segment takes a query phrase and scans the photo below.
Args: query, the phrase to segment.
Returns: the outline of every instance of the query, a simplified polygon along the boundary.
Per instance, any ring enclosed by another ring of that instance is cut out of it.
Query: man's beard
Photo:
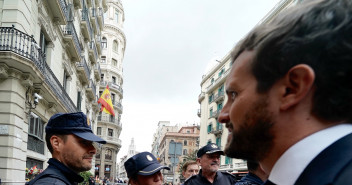
[[[245,119],[237,131],[233,130],[233,126],[232,123],[227,123],[227,127],[232,128],[232,136],[231,140],[227,142],[226,147],[224,151],[227,156],[234,158],[253,160],[259,161],[266,157],[273,144],[273,140],[274,136],[271,132],[271,126],[273,125],[273,121],[272,117],[267,109],[268,105],[266,101],[266,97],[262,97],[258,102],[254,103],[252,108],[245,114]]]

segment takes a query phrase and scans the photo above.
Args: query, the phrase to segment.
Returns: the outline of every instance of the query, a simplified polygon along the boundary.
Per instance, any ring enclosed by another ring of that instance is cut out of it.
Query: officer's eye
[[[237,95],[237,92],[233,92],[235,91],[231,92],[230,93],[230,98],[233,102],[234,101]]]

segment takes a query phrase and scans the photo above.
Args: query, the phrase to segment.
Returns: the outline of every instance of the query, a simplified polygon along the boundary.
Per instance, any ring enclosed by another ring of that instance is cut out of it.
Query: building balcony
[[[116,146],[121,147],[121,140],[119,138],[108,136],[99,136],[103,139],[106,140],[108,144],[112,144]]]
[[[82,0],[73,0],[74,7],[77,9],[82,9]]]
[[[90,76],[90,71],[86,62],[85,58],[83,56],[81,62],[77,62],[76,65],[78,73],[79,78],[82,82],[83,84],[87,84],[89,82]]]
[[[101,29],[100,31],[100,26],[98,22],[97,8],[91,8],[91,20],[95,36],[96,35],[99,33],[100,33]]]
[[[90,79],[90,81],[87,87],[86,91],[88,99],[91,101],[96,101],[98,100],[95,100],[96,94],[96,87],[93,81],[93,80]]]
[[[98,15],[98,23],[101,25],[99,26],[103,28],[104,26],[104,13],[102,8],[100,8],[102,7],[98,8],[98,13],[97,11]]]
[[[97,63],[98,58],[98,54],[96,46],[94,41],[90,41],[89,44],[89,54],[90,60],[91,60],[93,64]]]
[[[68,17],[67,16],[67,5],[65,0],[53,0],[47,3],[51,11],[50,11],[54,18],[54,20],[57,20],[60,25],[64,25],[67,24]]]
[[[95,42],[98,53],[98,54],[102,54],[102,50],[101,39],[102,41],[101,35],[96,35],[96,40],[95,38],[96,42]]]
[[[198,117],[201,117],[201,109],[198,109],[197,113]]]
[[[0,41],[0,57],[2,62],[9,66],[15,67],[20,70],[26,73],[29,73],[38,78],[42,81],[45,81],[41,88],[49,88],[45,90],[50,90],[55,97],[46,97],[49,98],[57,98],[60,102],[60,103],[67,112],[76,112],[77,108],[70,98],[61,84],[49,67],[46,62],[45,55],[38,46],[37,42],[34,40],[33,36],[30,36],[18,30],[13,27],[0,27],[1,38]],[[2,71],[0,76],[8,76],[7,71]],[[46,96],[51,96],[49,92]]]
[[[201,92],[198,97],[198,101],[200,104],[205,97],[205,93],[203,92]]]
[[[215,134],[213,135],[218,136],[222,134],[223,132],[222,124],[218,124],[216,127],[212,128],[211,132],[209,133]]]
[[[226,78],[229,73],[231,68],[228,69],[220,76],[216,79],[206,88],[206,92],[208,93],[212,91],[225,82]]]
[[[239,163],[235,163],[233,169],[239,171],[246,171],[247,169],[247,163],[245,162],[241,162]]]
[[[217,119],[221,111],[222,110],[217,110],[217,111],[210,113],[209,118],[213,118]]]
[[[224,100],[225,96],[225,95],[224,91],[222,91],[218,92],[218,93],[214,95],[213,102],[217,102],[217,103]]]
[[[122,126],[122,124],[120,123],[118,118],[110,116],[109,114],[99,114],[98,117],[98,122],[107,124],[111,124],[115,126],[117,126],[117,128],[121,130]]]
[[[82,34],[86,40],[91,41],[93,34],[92,26],[90,21],[89,18],[89,10],[86,8],[85,8],[81,10],[82,19],[81,24],[81,28]]]
[[[123,111],[123,107],[121,103],[117,101],[114,101],[113,104],[114,108],[116,108],[121,115]]]
[[[94,68],[94,72],[95,78],[96,79],[99,81],[101,76],[101,71],[100,64],[98,63],[96,63]]]
[[[108,85],[109,85],[110,90],[114,90],[112,91],[119,93],[120,97],[123,98],[123,90],[119,85],[112,82],[102,81],[100,83],[100,87],[103,88],[105,88],[107,84]]]
[[[79,61],[80,61],[82,52],[78,37],[74,24],[70,21],[63,29],[64,39],[64,41],[68,43],[66,47],[66,50],[70,53],[71,57],[76,59]]]

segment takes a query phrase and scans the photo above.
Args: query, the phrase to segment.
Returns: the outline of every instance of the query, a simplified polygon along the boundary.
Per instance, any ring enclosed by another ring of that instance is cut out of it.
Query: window
[[[117,60],[116,59],[112,59],[112,65],[116,67],[117,65]]]
[[[43,139],[43,126],[44,124],[40,118],[41,117],[39,117],[35,114],[31,112],[30,118],[29,133],[30,134],[37,137],[37,138],[42,139]]]
[[[114,76],[112,76],[112,81],[115,85],[116,83],[116,77]]]
[[[69,75],[66,71],[67,70],[64,70],[63,81],[63,87],[66,91],[67,93],[69,89],[68,86],[68,81],[70,80],[70,76]]]
[[[216,140],[216,144],[220,149],[221,147],[221,137],[217,137]]]
[[[187,146],[187,140],[184,140],[184,146]]]
[[[114,40],[113,43],[113,51],[118,52],[118,44],[117,40]]]
[[[106,63],[106,56],[102,56],[101,59],[101,63]]]
[[[117,24],[118,22],[118,16],[119,12],[118,9],[115,9],[115,13],[114,18],[116,22]]]
[[[113,129],[108,129],[108,136],[112,137],[113,135]]]
[[[81,110],[81,104],[82,100],[81,91],[78,91],[77,94],[77,109],[80,110]]]
[[[101,135],[102,128],[101,127],[97,127],[97,135]]]
[[[219,95],[220,94],[224,92],[224,85],[222,85],[218,90]]]
[[[105,165],[105,172],[110,172],[111,168],[111,165]]]
[[[31,111],[30,115],[28,132],[28,136],[27,149],[39,153],[44,154],[44,143],[43,138],[44,124],[45,123],[41,120],[42,119],[32,112]]]
[[[212,107],[209,111],[209,114],[211,118],[213,115],[213,109]]]
[[[222,130],[222,124],[217,121],[216,128],[218,131],[221,130]]]
[[[99,80],[104,81],[104,74],[101,74],[101,79]]]
[[[187,149],[184,149],[183,151],[183,155],[187,155]]]
[[[112,104],[115,104],[115,94],[113,93],[111,93],[111,96]]]
[[[208,126],[207,130],[209,134],[212,130],[212,125],[211,122]]]
[[[43,161],[35,160],[37,159],[27,158],[26,161],[26,168],[30,169],[29,170],[35,166],[36,166],[37,169],[43,169]],[[26,174],[26,178],[30,178],[31,177]]]
[[[223,103],[222,102],[218,104],[217,107],[217,111],[221,111],[221,110],[223,107]]]
[[[102,43],[102,48],[107,48],[107,40],[104,36],[102,39],[101,45]]]
[[[225,70],[223,69],[225,68],[222,68],[218,75],[220,77],[221,77]]]
[[[48,43],[47,39],[46,39],[45,35],[41,30],[40,35],[40,41],[39,45],[42,52],[45,53],[46,53],[46,47]]]
[[[232,158],[230,158],[226,156],[225,159],[225,164],[232,164]]]
[[[208,100],[210,104],[212,102],[214,98],[214,94],[213,93],[209,95],[209,100]]]

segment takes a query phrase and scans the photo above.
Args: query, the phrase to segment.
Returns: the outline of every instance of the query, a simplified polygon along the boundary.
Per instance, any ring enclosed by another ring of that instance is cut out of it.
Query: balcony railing
[[[81,10],[82,16],[82,23],[81,21],[82,27],[83,32],[82,30],[82,32],[85,38],[89,40],[90,40],[93,35],[92,27],[89,19],[89,12],[88,8],[85,8]]]
[[[216,85],[223,81],[225,81],[225,79],[227,76],[231,68],[228,68],[225,72],[210,84],[207,88],[207,92],[211,91]]]
[[[210,102],[209,103],[209,104],[213,102],[218,102],[224,99],[225,95],[224,96],[224,91],[221,91],[216,94],[214,96]]]
[[[28,135],[27,149],[33,151],[38,152],[36,153],[44,154],[44,149],[45,145],[44,141],[41,140],[36,137],[32,136],[33,135]]]
[[[102,81],[101,80],[100,85],[103,89],[104,87],[105,89],[106,85],[110,85],[108,86],[113,90],[114,90],[118,91],[121,95],[122,96],[123,94],[123,90],[119,85],[112,82]]]
[[[97,50],[100,55],[101,53],[102,46],[101,43],[101,39],[102,41],[101,35],[96,35],[96,40],[95,38],[96,42],[95,41],[97,49]]]
[[[76,63],[77,69],[80,74],[80,76],[83,78],[81,78],[84,83],[88,83],[90,76],[90,71],[86,62],[85,58],[83,56],[81,62],[78,62]]]
[[[100,6],[99,11],[98,17],[100,19],[98,20],[100,25],[100,27],[104,27],[104,13],[102,8]]]
[[[101,71],[100,64],[98,63],[96,63],[94,69],[95,78],[98,79],[100,79],[101,75]]]
[[[95,43],[96,42],[93,41],[89,42],[89,52],[91,60],[92,61],[94,62],[92,63],[96,63],[98,58],[98,54],[97,49],[95,45]]]
[[[57,19],[59,24],[64,25],[68,19],[67,14],[67,5],[65,0],[54,0],[47,3],[50,8],[51,12],[53,16],[53,17]]]
[[[98,121],[105,122],[106,122],[120,126],[121,126],[121,124],[117,118],[116,117],[112,117],[109,115],[98,115]]]
[[[115,101],[114,100],[113,105],[117,107],[120,113],[122,113],[123,109],[123,107],[121,103],[117,101]]]
[[[39,71],[43,74],[45,82],[51,89],[58,98],[63,104],[69,112],[75,112],[78,110],[74,104],[71,99],[67,94],[65,90],[60,83],[45,61],[45,54],[41,50],[39,46],[36,42],[33,37],[26,34],[18,30],[13,27],[0,27],[0,51],[8,51],[13,52],[32,61]]]
[[[93,81],[93,80],[90,79],[90,82],[87,88],[87,94],[89,99],[95,101],[94,99],[96,96],[96,87]]]
[[[71,38],[73,43],[73,48],[75,48],[75,52],[71,52],[72,55],[79,59],[80,59],[80,56],[82,52],[77,33],[74,25],[72,21],[70,21],[64,28],[63,33],[64,31],[64,35],[69,35],[73,38]]]

